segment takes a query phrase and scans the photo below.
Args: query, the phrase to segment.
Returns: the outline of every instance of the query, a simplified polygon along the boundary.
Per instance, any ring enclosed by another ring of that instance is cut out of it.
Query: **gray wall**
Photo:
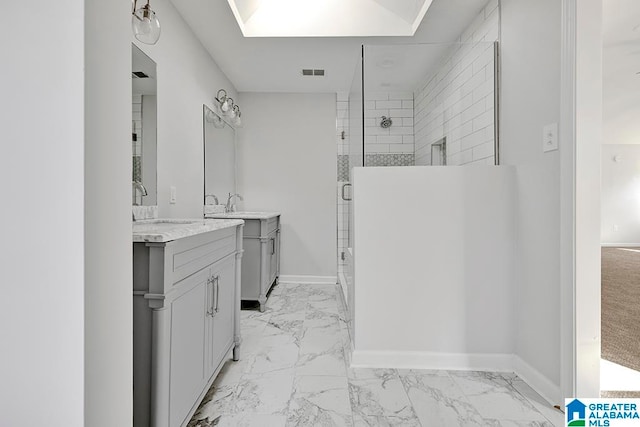
[[[84,282],[83,278],[84,138],[83,132],[84,2],[79,0],[64,0],[59,2],[3,2],[0,17],[0,37],[2,41],[2,74],[0,78],[0,146],[0,178],[5,185],[0,212],[2,275],[2,302],[0,306],[0,402],[0,425],[13,427],[32,426],[40,420],[50,426],[83,427],[83,350]]]
[[[613,245],[636,246],[640,245],[640,180],[638,176],[640,161],[640,145],[634,144],[602,144],[602,172],[601,239],[602,245]]]
[[[281,275],[336,276],[336,196],[335,192],[336,174],[336,99],[334,94],[241,93],[239,99],[243,114],[244,127],[238,130],[238,191],[246,200],[239,205],[246,210],[272,210],[282,212]]]
[[[500,136],[501,164],[516,165],[516,275],[515,279],[517,327],[516,355],[531,368],[556,386],[560,386],[560,237],[560,176],[559,151],[542,153],[542,129],[544,125],[560,121],[560,2],[555,0],[524,1],[518,0],[501,0],[501,57],[502,63]]]
[[[124,426],[131,424],[132,410],[132,295],[131,192],[131,53],[129,6],[126,2],[106,2],[98,0],[85,1],[86,28],[85,51],[86,59],[85,88],[85,256],[85,425],[93,427]]]
[[[157,116],[158,208],[160,217],[203,217],[204,180],[204,165],[202,105],[212,106],[213,98],[219,89],[225,89],[232,98],[237,100],[236,90],[205,49],[169,0],[153,0],[152,5],[161,20],[162,34],[159,42],[152,46],[146,45],[136,42],[137,46],[157,64]],[[170,186],[176,186],[176,204],[169,204]]]

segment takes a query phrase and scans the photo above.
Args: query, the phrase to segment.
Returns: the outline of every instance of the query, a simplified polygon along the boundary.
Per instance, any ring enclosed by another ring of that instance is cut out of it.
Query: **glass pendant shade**
[[[241,114],[240,109],[238,105],[234,105],[233,111],[234,113],[235,119],[233,122],[237,127],[241,126]]]
[[[132,18],[132,28],[135,38],[143,43],[152,45],[156,43],[160,36],[160,24],[154,11],[150,7],[148,3],[146,5],[141,7],[134,11]]]

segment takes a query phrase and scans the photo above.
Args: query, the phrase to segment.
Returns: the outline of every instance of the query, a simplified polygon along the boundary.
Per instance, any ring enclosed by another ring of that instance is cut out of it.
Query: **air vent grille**
[[[149,76],[145,73],[141,71],[136,71],[132,72],[133,76],[137,78],[148,78]]]
[[[325,70],[323,69],[302,69],[302,75],[305,76],[324,76],[325,74]]]

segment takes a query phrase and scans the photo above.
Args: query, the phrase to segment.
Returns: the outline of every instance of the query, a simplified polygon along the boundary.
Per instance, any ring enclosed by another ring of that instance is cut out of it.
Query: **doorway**
[[[610,0],[603,3],[602,16],[603,28],[602,35],[602,80],[603,88],[602,107],[601,206],[601,226],[600,230],[602,279],[601,334],[601,388],[603,397],[640,397],[640,301],[640,196],[640,125],[637,120],[640,109],[640,95],[637,90],[640,61],[640,33],[637,29],[640,6],[636,0]]]

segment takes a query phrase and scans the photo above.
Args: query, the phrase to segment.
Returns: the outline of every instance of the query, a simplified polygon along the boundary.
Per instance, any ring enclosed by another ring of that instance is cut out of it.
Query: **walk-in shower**
[[[338,94],[338,108],[337,133],[340,137],[338,148],[338,269],[346,298],[351,299],[349,261],[353,254],[353,237],[351,195],[358,190],[352,187],[353,168],[374,167],[499,165],[498,118],[498,43],[478,41],[470,43],[370,45],[362,46],[349,93]],[[380,209],[388,209],[390,201],[380,200]]]

